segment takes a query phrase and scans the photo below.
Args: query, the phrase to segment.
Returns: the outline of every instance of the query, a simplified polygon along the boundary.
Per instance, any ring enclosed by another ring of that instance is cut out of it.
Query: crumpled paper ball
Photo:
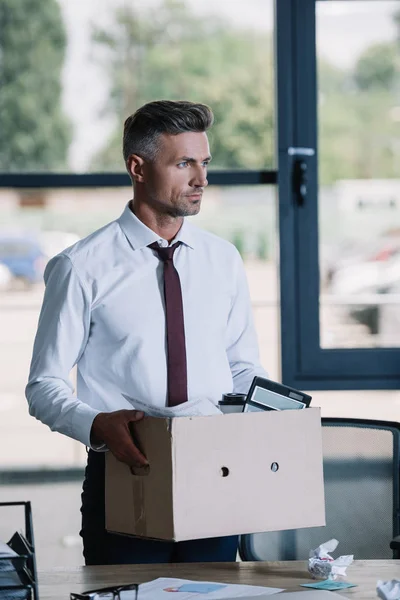
[[[400,600],[400,579],[393,579],[392,580],[386,581],[378,580],[376,590],[379,597],[383,600]]]
[[[354,556],[352,555],[344,555],[335,559],[329,554],[337,548],[339,542],[335,539],[331,539],[310,552],[310,557],[308,563],[308,570],[314,579],[335,579],[339,576],[346,576],[346,568],[353,562]]]

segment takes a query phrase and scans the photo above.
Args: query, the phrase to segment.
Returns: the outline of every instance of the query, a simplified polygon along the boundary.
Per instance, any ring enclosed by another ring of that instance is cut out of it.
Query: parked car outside
[[[47,258],[38,240],[32,237],[8,235],[0,236],[0,263],[6,267],[14,278],[20,279],[29,284],[34,284],[42,281],[45,266],[47,262]]]
[[[390,307],[384,299],[384,295],[399,293],[400,273],[400,241],[398,237],[393,239],[388,237],[376,241],[366,248],[364,254],[360,251],[337,262],[336,268],[332,271],[328,289],[331,294],[344,297],[370,297],[368,304],[362,301],[358,304],[352,302],[347,308],[347,314],[355,321],[368,327],[369,333],[374,335],[382,333],[384,320],[392,323],[393,319],[388,317],[399,307]],[[386,322],[384,329],[388,329],[390,323]]]

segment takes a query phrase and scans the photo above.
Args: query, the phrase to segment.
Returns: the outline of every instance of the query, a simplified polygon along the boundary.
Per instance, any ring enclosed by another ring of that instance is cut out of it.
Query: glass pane
[[[370,0],[335,1],[317,2],[318,103],[319,147],[320,309],[321,346],[326,348],[399,346],[400,337],[400,181],[399,176],[400,154],[400,1]]]
[[[358,390],[354,391],[344,390],[342,391],[315,391],[309,393],[313,396],[312,405],[321,407],[321,413],[323,417],[357,418],[371,420],[377,420],[398,422],[400,411],[400,392],[396,390]],[[364,451],[369,451],[366,447]]]
[[[229,0],[210,0],[200,3],[194,0],[70,0],[42,0],[39,8],[22,9],[18,3],[8,2],[0,7],[1,38],[0,43],[2,87],[0,97],[0,172],[21,171],[93,172],[106,171],[125,171],[120,149],[123,123],[126,117],[146,102],[159,99],[185,99],[210,104],[216,117],[212,134],[213,150],[213,168],[256,169],[274,166],[273,119],[273,0],[249,0],[245,3]]]
[[[35,190],[36,206],[29,206],[29,191],[0,190],[0,263],[1,269],[0,290],[1,371],[0,380],[0,453],[5,468],[56,466],[82,466],[86,458],[85,448],[80,444],[62,435],[55,435],[28,414],[24,392],[28,374],[33,342],[43,293],[43,270],[48,258],[120,215],[131,194],[131,188],[104,189],[57,189]],[[200,214],[193,218],[198,225],[233,242],[242,254],[246,266],[263,364],[273,378],[278,379],[278,312],[277,297],[275,186],[229,187],[210,186],[206,191]]]
[[[80,497],[83,472],[77,475],[77,481],[62,480],[62,472],[57,481],[50,484],[41,483],[41,468],[68,469],[72,467],[82,469],[87,459],[84,445],[51,431],[28,414],[24,392],[43,291],[41,280],[43,267],[49,257],[120,215],[131,194],[131,188],[104,189],[51,189],[30,191],[0,190],[0,238],[3,242],[3,261],[5,257],[5,239],[14,238],[22,242],[11,245],[11,252],[30,241],[29,250],[19,256],[17,261],[5,267],[0,292],[0,360],[2,367],[0,374],[0,453],[3,471],[9,471],[8,481],[14,476],[13,485],[4,485],[0,473],[0,495],[3,501],[28,498],[33,502],[36,543],[39,570],[59,566],[77,566],[82,564],[82,543],[78,534],[80,527]],[[262,362],[274,380],[279,378],[278,357],[278,319],[279,311],[277,289],[275,186],[229,187],[210,186],[205,193],[201,213],[193,219],[198,225],[232,241],[242,253],[247,271]],[[32,469],[31,484],[22,483],[18,472],[22,469]],[[0,539],[7,539],[5,532],[0,519]]]

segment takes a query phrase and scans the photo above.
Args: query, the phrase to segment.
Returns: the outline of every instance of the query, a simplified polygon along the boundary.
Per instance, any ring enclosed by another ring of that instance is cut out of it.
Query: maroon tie
[[[183,308],[182,295],[179,275],[173,263],[173,256],[176,249],[182,242],[177,242],[173,246],[165,247],[160,247],[156,241],[148,247],[156,251],[159,257],[164,263],[164,290],[166,317],[167,353],[167,376],[168,406],[175,406],[187,401],[187,371],[185,337]]]

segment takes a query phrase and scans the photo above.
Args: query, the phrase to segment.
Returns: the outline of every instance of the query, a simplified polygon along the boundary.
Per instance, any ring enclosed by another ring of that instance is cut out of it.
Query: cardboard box
[[[300,410],[276,411],[196,417],[160,418],[148,417],[134,426],[138,444],[149,460],[150,468],[147,475],[134,475],[128,466],[118,461],[109,451],[106,458],[106,527],[108,531],[156,539],[178,541],[211,537],[318,526],[325,525],[325,516],[320,409],[314,408]]]

